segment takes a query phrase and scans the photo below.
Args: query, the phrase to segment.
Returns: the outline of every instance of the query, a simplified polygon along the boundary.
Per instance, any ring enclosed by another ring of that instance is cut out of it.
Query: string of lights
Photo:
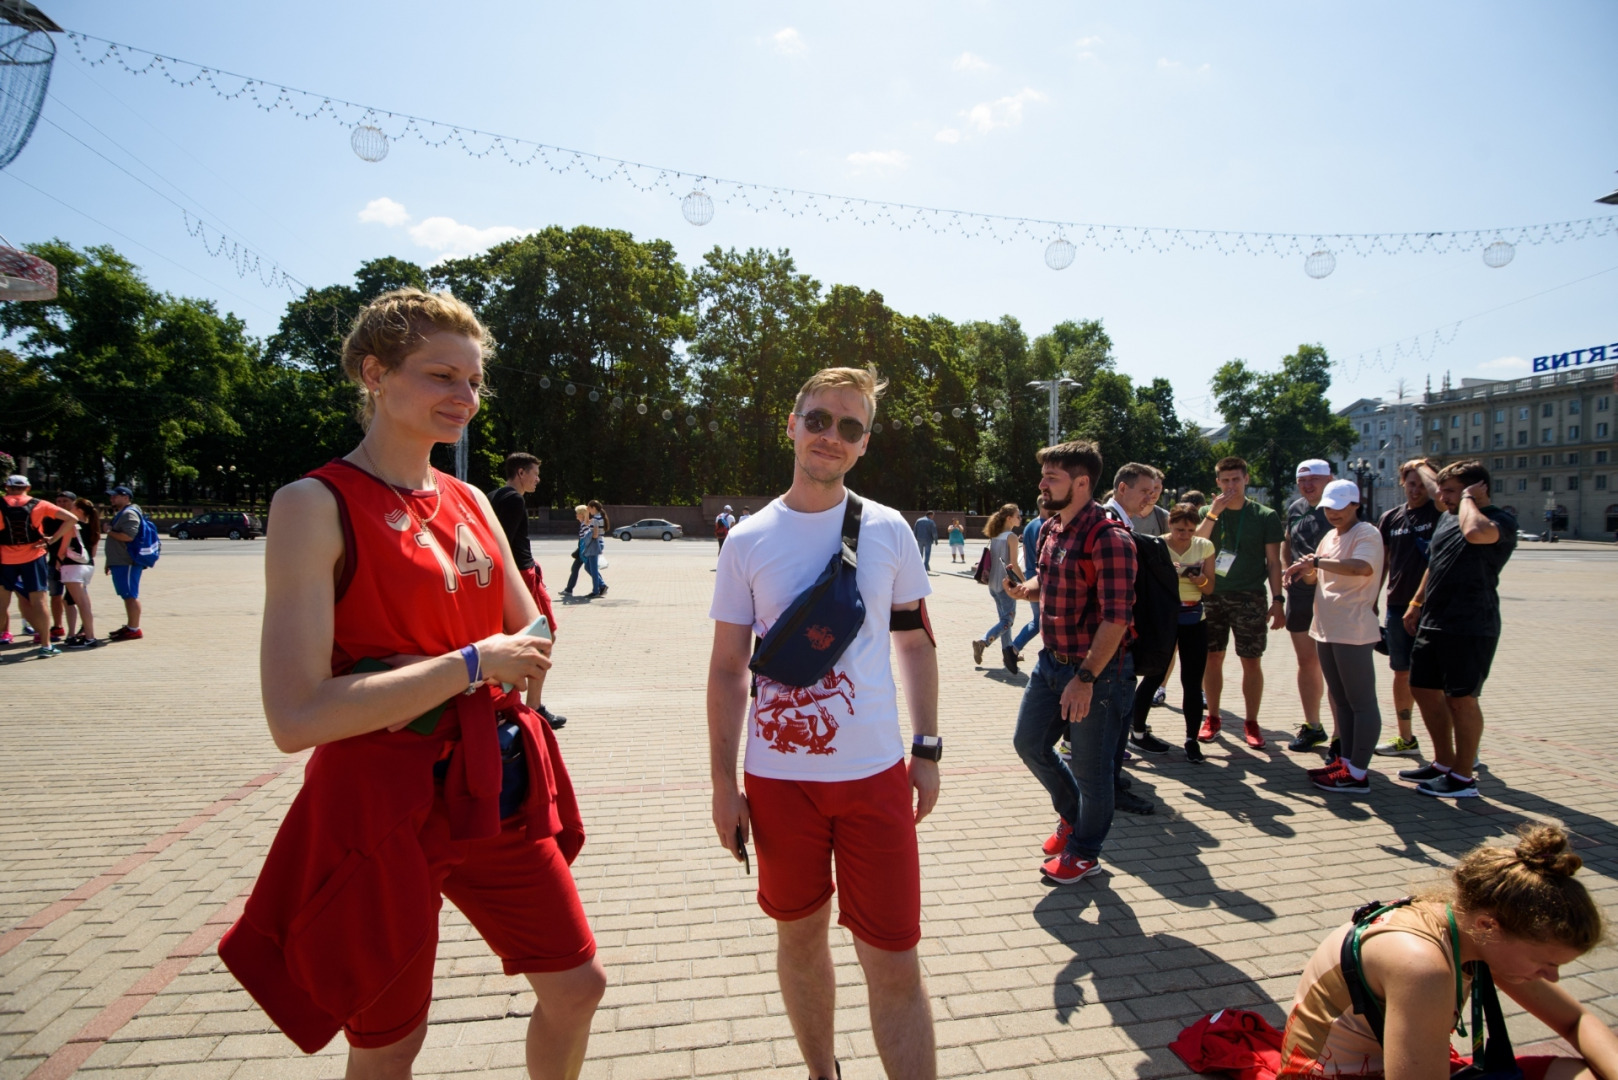
[[[1178,251],[1304,258],[1305,273],[1320,279],[1333,272],[1339,252],[1356,256],[1437,255],[1477,250],[1488,267],[1499,269],[1511,262],[1517,246],[1578,242],[1618,234],[1618,217],[1607,216],[1549,223],[1473,229],[1361,233],[1297,233],[1101,224],[925,206],[739,180],[584,151],[369,105],[158,53],[76,31],[66,33],[80,59],[89,66],[114,65],[133,76],[157,75],[179,88],[206,88],[226,101],[245,101],[267,113],[284,112],[305,120],[326,119],[350,129],[350,148],[365,161],[383,161],[392,143],[410,138],[429,148],[457,148],[472,158],[497,158],[519,167],[538,166],[560,176],[576,174],[601,183],[620,183],[645,193],[661,192],[680,197],[682,214],[694,226],[711,223],[717,202],[752,212],[991,240],[1000,243],[1045,242],[1045,264],[1055,271],[1072,265],[1080,246],[1106,252],[1165,254]]]

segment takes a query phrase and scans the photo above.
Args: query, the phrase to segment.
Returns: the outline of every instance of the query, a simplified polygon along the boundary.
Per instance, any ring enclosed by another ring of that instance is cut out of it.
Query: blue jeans
[[[933,545],[930,543],[921,543],[919,546],[922,559],[924,566],[924,570],[930,571],[930,556]]]
[[[1041,608],[1038,602],[1031,603],[1032,615],[1031,621],[1020,630],[1015,637],[1012,645],[1013,649],[1020,652],[1026,643],[1040,633]]]
[[[599,570],[599,553],[585,556],[573,563],[568,582],[564,591],[571,593],[577,582],[581,568],[587,571],[593,583],[593,591],[599,592],[606,587]]]
[[[983,635],[982,640],[990,643],[994,638],[999,637],[1003,648],[1012,648],[1011,626],[1014,620],[1016,601],[1004,592],[995,591],[990,593],[995,602],[999,615],[997,623]]]
[[[1130,728],[1134,680],[1132,659],[1127,655],[1112,661],[1093,685],[1091,705],[1083,721],[1069,724],[1062,720],[1059,697],[1077,672],[1077,666],[1057,664],[1049,651],[1041,649],[1019,709],[1013,747],[1028,768],[1049,792],[1055,812],[1074,827],[1066,851],[1085,859],[1098,858],[1114,817],[1115,794],[1114,779]],[[1065,733],[1071,744],[1071,767],[1056,754],[1052,745]]]

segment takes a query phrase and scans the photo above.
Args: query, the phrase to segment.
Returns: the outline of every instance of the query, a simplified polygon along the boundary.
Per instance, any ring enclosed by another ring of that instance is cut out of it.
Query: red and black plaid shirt
[[[1045,649],[1077,657],[1087,653],[1101,622],[1131,623],[1137,565],[1136,548],[1125,527],[1101,525],[1106,516],[1103,506],[1092,501],[1064,526],[1059,515],[1051,517],[1040,530],[1037,567],[1040,584],[1041,632]]]

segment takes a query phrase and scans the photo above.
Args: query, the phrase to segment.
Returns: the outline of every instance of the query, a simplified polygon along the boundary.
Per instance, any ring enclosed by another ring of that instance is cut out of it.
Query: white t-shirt
[[[829,675],[814,687],[798,689],[758,676],[758,692],[749,712],[745,772],[765,778],[830,782],[862,779],[880,773],[904,758],[898,717],[896,687],[891,665],[889,624],[891,607],[925,598],[932,591],[916,543],[902,515],[884,506],[865,499],[859,534],[857,584],[867,612],[862,626]],[[761,638],[793,601],[813,583],[840,546],[844,504],[812,515],[792,511],[778,498],[733,529],[720,554],[710,619],[749,627]]]
[[[1318,585],[1310,634],[1314,640],[1347,645],[1375,644],[1380,638],[1380,630],[1373,606],[1379,592],[1385,547],[1379,529],[1368,522],[1360,521],[1341,535],[1333,527],[1321,539],[1315,553],[1325,560],[1360,560],[1370,564],[1372,570],[1369,576],[1355,576],[1331,571],[1323,567],[1318,570]]]

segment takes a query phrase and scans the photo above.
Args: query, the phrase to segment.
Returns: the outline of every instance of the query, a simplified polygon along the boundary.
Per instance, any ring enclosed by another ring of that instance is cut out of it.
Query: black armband
[[[926,610],[925,599],[921,599],[915,610],[903,610],[895,609],[890,612],[890,631],[903,631],[920,629],[924,631],[929,641],[936,649],[936,640]]]

